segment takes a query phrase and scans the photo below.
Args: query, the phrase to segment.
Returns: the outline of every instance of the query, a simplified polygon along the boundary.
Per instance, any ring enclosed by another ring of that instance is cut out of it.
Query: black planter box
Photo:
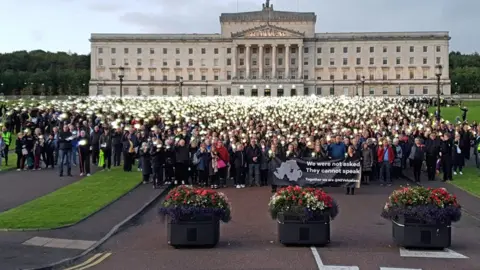
[[[326,213],[313,220],[304,221],[298,216],[280,213],[278,216],[278,232],[279,242],[285,245],[305,245],[324,246],[330,242],[330,218],[328,213]]]
[[[407,248],[443,249],[451,246],[451,223],[441,224],[427,224],[421,220],[402,216],[398,216],[397,218],[392,220],[392,233],[394,242],[398,245]]]
[[[167,234],[168,244],[175,248],[184,247],[201,247],[212,248],[219,242],[220,230],[220,222],[218,218],[213,216],[195,216],[191,217],[185,217],[178,221],[169,220],[167,224]]]

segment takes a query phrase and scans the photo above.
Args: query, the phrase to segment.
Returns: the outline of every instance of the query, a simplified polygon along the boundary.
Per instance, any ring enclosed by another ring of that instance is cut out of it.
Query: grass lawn
[[[474,167],[463,168],[463,175],[455,175],[454,174],[453,179],[450,183],[476,196],[480,197],[480,178],[478,170]]]
[[[77,182],[71,184],[49,194],[2,213],[0,213],[0,228],[7,229],[48,229],[57,228],[62,226],[74,224],[130,191],[135,186],[142,181],[140,173],[135,172],[129,173],[125,173],[122,168],[115,168],[108,172],[98,172]]]
[[[3,157],[2,159],[0,167],[0,169],[3,173],[3,171],[13,170],[11,169],[16,169],[16,161],[17,157],[15,153],[10,152],[8,155],[8,166],[5,166],[5,160]]]
[[[465,100],[464,105],[468,108],[467,119],[470,124],[473,120],[474,121],[480,122],[480,101],[466,101]],[[452,107],[443,107],[441,108],[441,112],[442,118],[443,118],[451,122],[454,122],[457,116],[461,118],[462,114],[462,112],[458,106],[454,106]],[[437,108],[432,106],[429,110],[430,114],[435,112]]]

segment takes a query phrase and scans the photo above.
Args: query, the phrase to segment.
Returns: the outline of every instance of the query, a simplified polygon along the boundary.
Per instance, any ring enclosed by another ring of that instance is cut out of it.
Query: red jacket
[[[216,149],[221,160],[223,160],[227,165],[230,161],[230,157],[227,148],[223,146],[221,147],[217,147]]]
[[[378,146],[377,154],[378,158],[378,162],[380,163],[384,162],[383,157],[384,159],[384,155],[385,147],[383,146],[379,147]],[[389,158],[388,162],[391,164],[392,164],[394,160],[394,156],[395,154],[393,148],[390,146],[387,147],[388,154],[388,158]]]

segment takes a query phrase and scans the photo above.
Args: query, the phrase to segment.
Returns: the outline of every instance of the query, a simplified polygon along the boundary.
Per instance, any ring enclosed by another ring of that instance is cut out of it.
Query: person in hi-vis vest
[[[2,135],[1,133],[4,143],[3,154],[5,161],[5,166],[8,166],[8,160],[9,146],[11,145],[12,139],[12,135],[10,131],[4,126],[2,128]]]

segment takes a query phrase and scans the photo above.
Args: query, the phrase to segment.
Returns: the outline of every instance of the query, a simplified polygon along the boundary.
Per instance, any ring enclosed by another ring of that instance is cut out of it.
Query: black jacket
[[[72,133],[70,131],[66,131],[66,132],[62,130],[63,131],[60,131],[58,135],[58,139],[59,149],[62,150],[71,150],[72,148],[72,141],[67,139],[72,136]]]
[[[261,150],[259,146],[257,145],[254,146],[248,145],[245,151],[246,153],[247,159],[247,163],[250,164],[260,164]],[[253,161],[254,156],[255,157],[257,158],[256,161]]]

